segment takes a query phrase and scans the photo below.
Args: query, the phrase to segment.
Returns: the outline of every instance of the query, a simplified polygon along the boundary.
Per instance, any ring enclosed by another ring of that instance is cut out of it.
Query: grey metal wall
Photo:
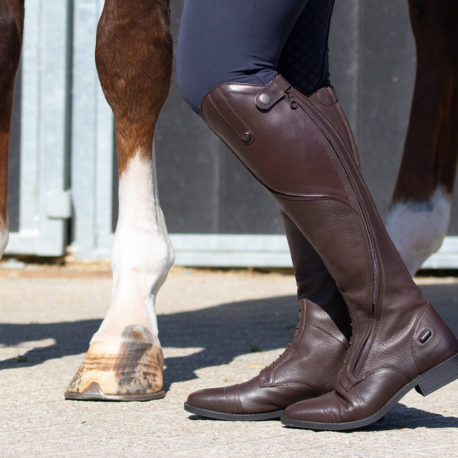
[[[160,198],[165,215],[182,263],[213,264],[262,264],[285,265],[290,263],[276,207],[268,195],[219,140],[208,131],[201,119],[190,110],[181,98],[174,75],[171,92],[160,118],[156,138]],[[337,0],[331,32],[330,49],[332,79],[355,133],[362,158],[363,171],[381,214],[385,216],[394,186],[402,151],[414,81],[415,51],[408,15],[407,0]],[[72,9],[73,26],[71,63],[73,70],[71,107],[72,115],[71,163],[76,168],[69,173],[75,203],[70,244],[82,258],[106,256],[113,238],[107,229],[116,218],[116,212],[103,210],[103,218],[111,218],[109,225],[105,220],[103,236],[94,233],[88,243],[86,234],[92,230],[99,213],[92,209],[88,211],[80,188],[86,181],[79,176],[87,173],[77,160],[83,135],[93,135],[100,143],[107,120],[105,108],[100,108],[100,89],[94,90],[96,79],[92,56],[96,21],[102,0],[75,0],[67,2]],[[11,222],[16,231],[21,224],[18,220],[19,188],[17,184],[19,162],[13,158],[10,165],[12,180],[10,184]],[[173,34],[176,39],[183,0],[171,0]],[[88,187],[87,200],[106,193],[116,201],[116,182],[112,188],[104,190],[99,186]],[[14,117],[13,149],[20,149],[19,141],[21,112],[17,102]],[[257,259],[249,256],[226,261],[235,248],[239,255],[254,245]],[[108,177],[95,150],[96,169],[91,180],[103,175],[104,184]],[[106,159],[112,145],[109,138],[103,147],[106,166],[112,170],[117,165]],[[452,236],[446,249],[458,260],[456,242]],[[450,234],[458,234],[458,218],[452,218]],[[91,90],[86,94],[79,79],[84,77]],[[270,250],[276,253],[278,260],[262,257]],[[196,262],[192,261],[196,252],[207,253]],[[103,111],[104,121],[100,121],[99,111]],[[187,253],[181,259],[180,252]]]

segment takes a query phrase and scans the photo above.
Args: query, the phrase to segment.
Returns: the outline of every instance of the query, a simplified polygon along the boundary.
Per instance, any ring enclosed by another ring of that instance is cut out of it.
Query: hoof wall
[[[96,341],[91,344],[83,362],[66,390],[65,399],[82,400],[127,401],[143,401],[157,399],[164,397],[162,372],[163,368],[163,358],[162,349],[151,341],[149,332],[140,326],[127,327],[121,339],[116,340]]]
[[[163,390],[157,392],[146,394],[128,394],[130,393],[122,394],[105,394],[103,390],[99,384],[93,381],[86,390],[80,393],[67,391],[64,396],[66,400],[96,401],[146,401],[160,399],[165,396],[165,391]]]

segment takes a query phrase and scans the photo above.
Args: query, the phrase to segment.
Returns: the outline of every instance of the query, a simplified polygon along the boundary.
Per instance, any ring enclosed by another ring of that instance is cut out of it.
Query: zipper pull
[[[285,94],[289,102],[291,109],[295,110],[298,106],[298,103],[294,97],[294,96],[291,91],[291,87],[290,87],[284,91]]]

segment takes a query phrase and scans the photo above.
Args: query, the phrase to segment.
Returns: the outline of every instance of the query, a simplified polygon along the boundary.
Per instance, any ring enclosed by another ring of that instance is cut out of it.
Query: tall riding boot
[[[351,346],[339,371],[334,389],[326,394],[299,402],[286,409],[282,418],[285,425],[315,429],[352,429],[369,424],[380,418],[413,386],[424,396],[458,377],[458,341],[415,285],[387,234],[349,148],[336,132],[336,126],[305,97],[293,88],[279,75],[275,80],[266,85],[228,83],[216,87],[205,98],[202,105],[203,118],[209,126],[232,150],[262,184],[268,188],[282,209],[300,230],[321,257],[347,303],[352,321]],[[226,399],[229,404],[233,398],[229,393]]]
[[[285,407],[299,400],[320,395],[327,392],[333,388],[339,368],[343,361],[351,331],[350,317],[344,300],[337,287],[318,254],[288,216],[281,210],[286,235],[291,253],[298,288],[299,308],[299,322],[293,341],[276,361],[261,371],[259,375],[242,384],[213,389],[200,390],[190,395],[185,405],[186,410],[202,416],[226,420],[257,420],[273,418],[279,418]],[[354,160],[359,166],[359,160],[349,126],[344,114],[334,95],[333,89],[328,87],[318,90],[309,98],[325,116],[334,120],[338,128],[338,132],[343,142],[354,151]]]

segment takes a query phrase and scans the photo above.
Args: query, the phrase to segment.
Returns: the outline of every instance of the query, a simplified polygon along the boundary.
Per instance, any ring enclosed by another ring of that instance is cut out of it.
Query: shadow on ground
[[[295,297],[285,296],[217,305],[204,309],[158,316],[162,347],[189,348],[202,348],[189,356],[166,357],[166,368],[164,375],[166,389],[170,389],[170,384],[195,378],[196,370],[206,367],[227,364],[239,355],[246,354],[254,349],[267,350],[285,347],[294,333],[297,320],[297,307]],[[0,362],[0,370],[33,366],[55,358],[84,353],[87,349],[89,340],[100,324],[102,320],[83,320],[74,322],[69,322],[34,324],[0,324],[0,346],[15,346],[23,343],[51,339],[55,341],[53,345],[42,348],[32,348],[21,355],[21,359],[11,358]],[[458,427],[458,419],[430,413],[398,404],[385,418],[365,430],[380,430],[423,427],[431,428],[442,427]],[[428,285],[422,288],[443,318],[456,333],[458,329],[458,308],[456,301],[458,290],[458,284]]]
[[[179,348],[198,347],[203,350],[189,356],[167,358],[166,362],[167,368],[164,375],[166,380],[181,381],[188,380],[195,377],[194,370],[204,367],[228,363],[241,354],[249,353],[254,348],[265,350],[284,347],[294,334],[297,317],[297,306],[295,297],[286,296],[218,305],[204,309],[158,316],[158,321],[162,346]],[[67,322],[35,324],[0,324],[0,346],[14,346],[24,343],[52,339],[56,342],[52,345],[42,348],[33,348],[21,354],[20,358],[11,358],[0,362],[0,369],[9,369],[40,364],[47,360],[86,352],[89,340],[102,322],[98,319]]]
[[[406,429],[413,429],[421,427],[428,428],[458,428],[458,417],[447,417],[440,414],[433,413],[412,407],[408,407],[401,403],[398,403],[390,412],[377,422],[367,427],[362,430],[367,432]]]

